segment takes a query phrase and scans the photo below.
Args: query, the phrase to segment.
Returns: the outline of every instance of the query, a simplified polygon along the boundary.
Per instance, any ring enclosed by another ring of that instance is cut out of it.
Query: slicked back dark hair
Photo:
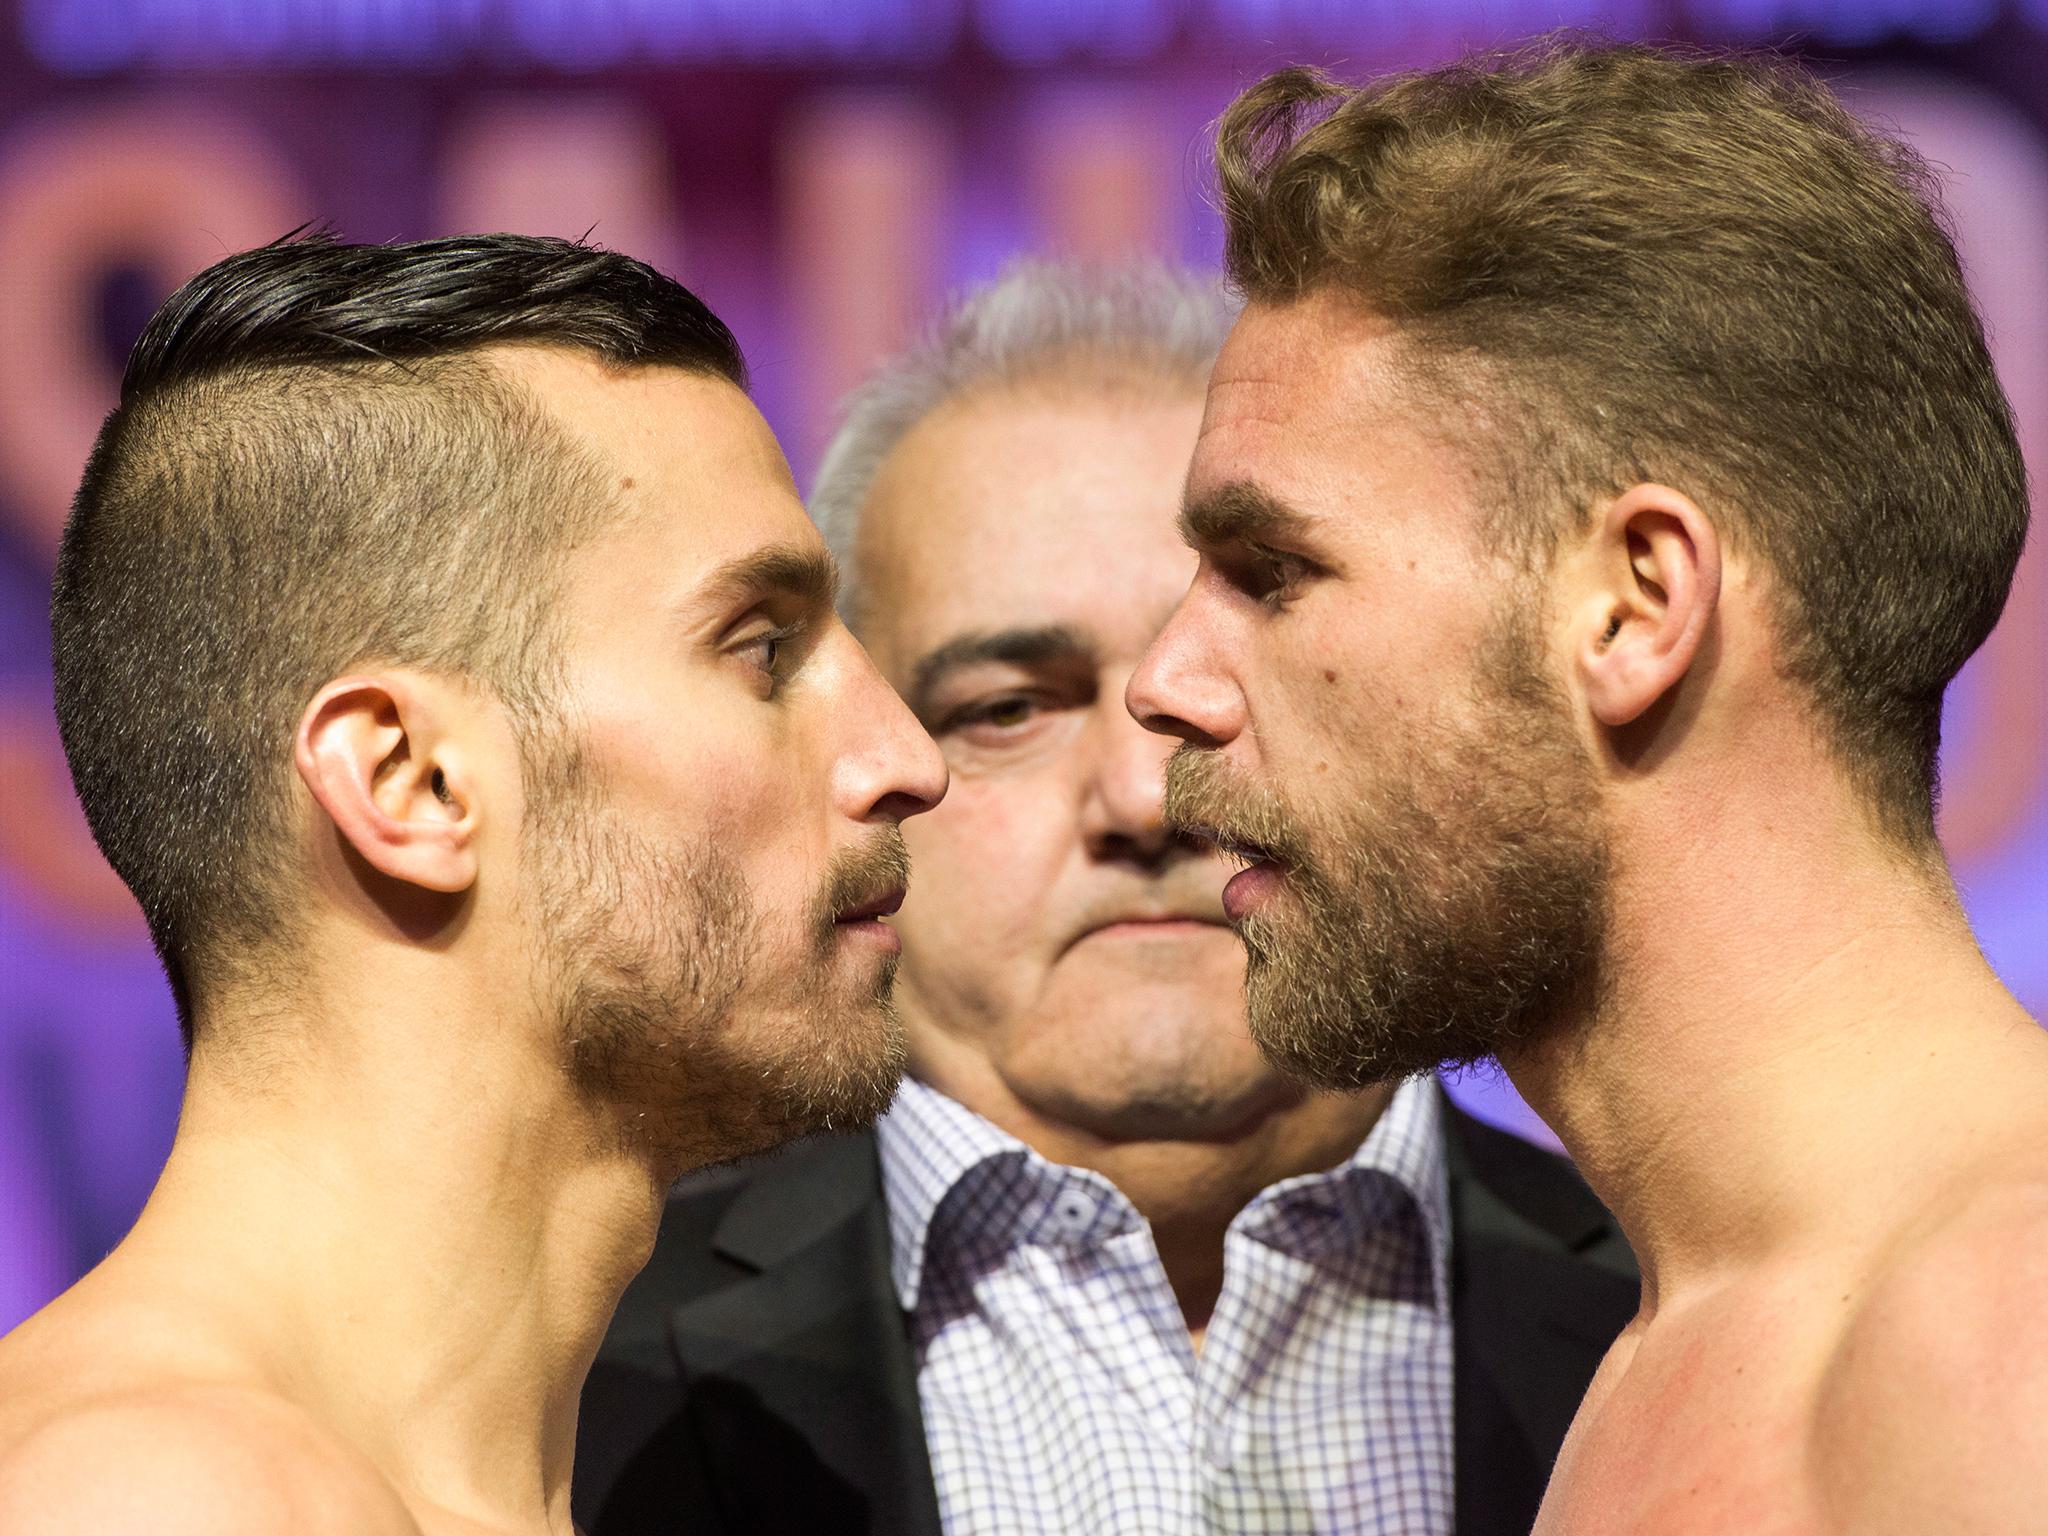
[[[552,621],[563,558],[604,526],[613,506],[609,477],[510,376],[478,353],[495,344],[576,348],[615,366],[665,366],[745,385],[745,364],[730,332],[692,293],[635,259],[571,242],[503,234],[380,246],[343,244],[317,234],[234,255],[198,274],[163,305],[132,350],[117,406],[98,437],[61,544],[52,605],[57,715],[74,781],[98,844],[139,902],[175,993],[189,1048],[202,1000],[216,984],[256,979],[294,933],[301,879],[287,848],[293,738],[303,708],[326,681],[358,664],[396,663],[454,671],[494,689],[527,724],[547,721],[557,648]]]
[[[1540,559],[1563,528],[1633,481],[1663,480],[1699,498],[1736,549],[1754,553],[1772,577],[1780,657],[1815,700],[1817,721],[1889,834],[1918,853],[1932,847],[1941,701],[1946,685],[1998,621],[2026,535],[2028,492],[2014,428],[1925,166],[1909,148],[1863,125],[1803,69],[1777,57],[1712,55],[1558,39],[1352,90],[1310,70],[1283,70],[1248,89],[1226,112],[1217,144],[1229,275],[1251,300],[1277,302],[1334,286],[1395,322],[1421,387],[1477,404],[1470,441],[1501,494],[1497,532]]]

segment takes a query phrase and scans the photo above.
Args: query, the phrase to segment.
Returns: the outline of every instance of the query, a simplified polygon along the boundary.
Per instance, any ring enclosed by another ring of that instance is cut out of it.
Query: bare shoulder
[[[370,1536],[420,1536],[418,1527],[395,1492],[366,1459],[291,1403],[247,1388],[197,1384],[137,1388],[74,1401],[15,1428],[0,1445],[0,1529],[12,1536],[68,1536],[144,1530],[171,1536],[324,1536],[346,1532]]]
[[[1918,1230],[1892,1257],[1854,1307],[1821,1388],[1813,1463],[1828,1502],[1844,1529],[1871,1533],[2048,1533],[2048,1308],[2048,1175],[1989,1184]]]

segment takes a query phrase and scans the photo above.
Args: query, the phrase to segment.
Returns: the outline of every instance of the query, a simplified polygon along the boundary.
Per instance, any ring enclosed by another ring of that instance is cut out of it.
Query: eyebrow
[[[1178,518],[1183,540],[1196,549],[1305,534],[1313,528],[1313,520],[1252,481],[1230,482],[1186,502]]]
[[[722,607],[736,602],[779,595],[790,597],[816,608],[831,608],[838,592],[838,571],[832,556],[824,550],[792,544],[767,546],[729,561],[713,570],[699,586],[696,601],[705,607]]]
[[[914,666],[908,702],[921,720],[927,715],[930,696],[947,675],[966,666],[992,662],[1028,666],[1092,655],[1093,647],[1080,632],[1064,624],[970,633],[954,638],[925,654]]]

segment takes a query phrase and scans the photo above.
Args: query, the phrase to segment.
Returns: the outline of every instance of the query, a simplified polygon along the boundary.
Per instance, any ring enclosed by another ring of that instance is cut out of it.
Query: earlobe
[[[1698,656],[1719,602],[1722,560],[1716,528],[1692,499],[1664,485],[1643,484],[1632,487],[1608,506],[1596,535],[1594,567],[1597,575],[1576,646],[1576,661],[1590,710],[1600,723],[1611,728],[1629,725],[1678,687]]]
[[[401,676],[363,676],[337,679],[320,690],[303,714],[295,743],[295,765],[302,781],[345,843],[378,873],[421,889],[443,893],[466,891],[476,878],[475,817],[458,748],[441,733],[430,699]]]

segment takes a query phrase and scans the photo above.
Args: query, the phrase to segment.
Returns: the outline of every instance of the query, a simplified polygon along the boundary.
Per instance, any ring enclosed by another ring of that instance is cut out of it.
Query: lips
[[[1197,900],[1181,900],[1168,903],[1137,901],[1112,906],[1106,905],[1085,914],[1059,946],[1060,955],[1095,936],[1119,934],[1135,938],[1153,932],[1165,935],[1193,926],[1226,929],[1228,920],[1218,897],[1205,895]]]
[[[1153,911],[1133,912],[1106,916],[1095,922],[1091,928],[1098,929],[1116,926],[1151,926],[1193,923],[1214,925],[1221,921],[1220,913],[1212,909],[1200,912],[1188,911]]]
[[[1258,861],[1250,864],[1226,884],[1222,898],[1225,911],[1233,924],[1240,923],[1263,903],[1272,899],[1281,879],[1281,873],[1277,866],[1267,861]]]
[[[906,892],[905,887],[895,886],[875,895],[857,905],[838,914],[834,921],[843,924],[877,919],[893,914],[899,910],[905,898]]]

